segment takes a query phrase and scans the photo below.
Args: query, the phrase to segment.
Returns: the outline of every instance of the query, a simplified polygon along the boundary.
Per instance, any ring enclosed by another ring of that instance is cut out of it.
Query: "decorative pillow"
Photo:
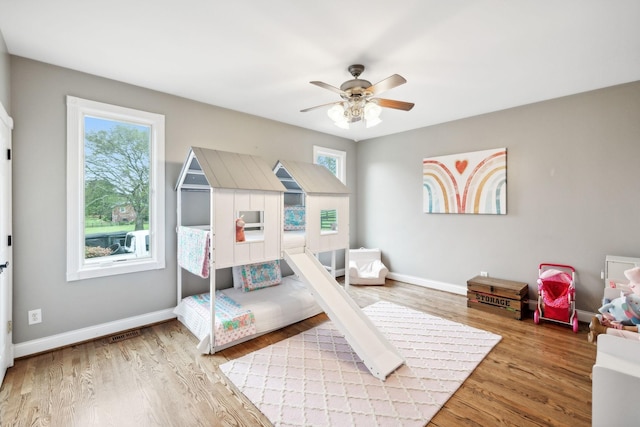
[[[305,230],[305,206],[285,206],[284,211],[284,230],[288,231],[295,230]]]
[[[232,269],[234,288],[242,289],[244,293],[280,284],[282,279],[279,259],[271,262],[251,264],[240,266],[234,266]]]

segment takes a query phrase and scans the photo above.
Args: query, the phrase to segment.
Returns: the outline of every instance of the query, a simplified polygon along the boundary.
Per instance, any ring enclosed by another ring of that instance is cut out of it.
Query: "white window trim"
[[[67,280],[71,281],[165,268],[165,197],[164,193],[165,169],[165,128],[163,115],[67,96]],[[108,259],[95,263],[85,263],[84,250],[84,119],[86,115],[120,121],[149,125],[152,133],[151,137],[150,204],[149,232],[150,236],[150,257],[122,260]]]
[[[336,176],[342,183],[346,185],[346,151],[337,150],[313,145],[313,163],[318,164],[317,160],[319,156],[334,157],[337,161],[337,172]]]

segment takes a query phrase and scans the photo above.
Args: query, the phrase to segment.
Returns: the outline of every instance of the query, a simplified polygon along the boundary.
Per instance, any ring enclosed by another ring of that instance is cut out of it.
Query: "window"
[[[314,163],[324,166],[328,169],[346,185],[346,152],[317,146],[313,146],[313,153]]]
[[[69,281],[165,268],[164,228],[164,116],[161,115],[67,96],[67,277]]]
[[[264,211],[240,211],[237,215],[238,220],[236,220],[236,242],[257,241],[264,241]],[[241,222],[239,227],[238,219]]]
[[[327,210],[321,210],[320,216],[321,230],[321,234],[338,233],[338,226],[337,209],[329,209]]]

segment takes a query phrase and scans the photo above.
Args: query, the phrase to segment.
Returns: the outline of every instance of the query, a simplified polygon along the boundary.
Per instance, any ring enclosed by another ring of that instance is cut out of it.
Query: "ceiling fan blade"
[[[337,101],[339,102],[334,102],[320,105],[300,110],[300,112],[306,112],[317,109],[334,105],[343,103],[341,102],[343,101]]]
[[[401,75],[395,74],[373,85],[366,89],[366,91],[370,92],[374,95],[376,95],[396,87],[407,82]]]
[[[401,101],[386,99],[379,98],[375,98],[371,100],[377,103],[380,107],[396,109],[401,110],[408,111],[412,109],[414,105],[414,103],[405,102]]]
[[[311,81],[310,83],[320,87],[323,88],[327,89],[338,94],[343,95],[344,93],[343,91],[338,88],[325,83],[320,81]]]

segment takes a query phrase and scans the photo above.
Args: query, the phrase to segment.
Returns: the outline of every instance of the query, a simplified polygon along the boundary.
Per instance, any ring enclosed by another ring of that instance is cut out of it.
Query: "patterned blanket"
[[[178,263],[181,267],[194,274],[204,278],[209,278],[209,244],[210,234],[209,230],[205,230],[196,228],[180,226],[178,230]]]
[[[244,337],[252,335],[256,333],[255,320],[253,313],[249,310],[245,309],[239,304],[229,297],[220,291],[216,291],[215,304],[215,345],[219,346]],[[190,307],[206,320],[210,319],[209,307],[210,307],[210,293],[203,293],[183,299],[183,302]]]

